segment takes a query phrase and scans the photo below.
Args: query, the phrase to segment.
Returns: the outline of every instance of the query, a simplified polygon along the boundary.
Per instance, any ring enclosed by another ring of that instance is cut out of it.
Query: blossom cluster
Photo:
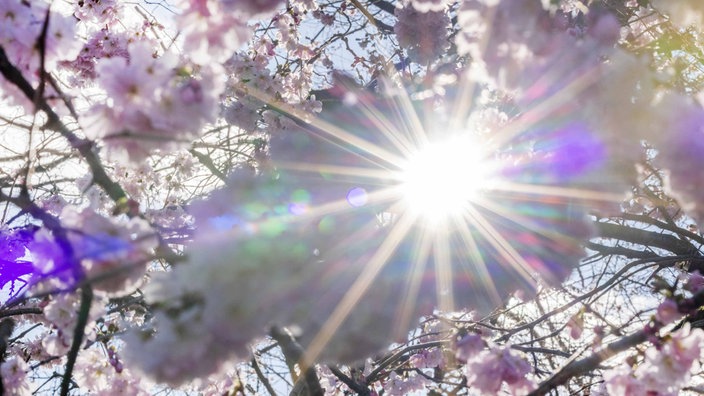
[[[57,11],[50,8],[50,1],[37,1],[30,4],[20,0],[7,0],[0,5],[0,44],[9,61],[35,86],[43,76],[41,69],[51,72],[55,70],[59,62],[73,60],[78,54],[81,49],[80,41],[76,41],[76,24],[69,12],[65,9]],[[33,104],[18,88],[11,84],[3,78],[0,82],[0,90],[3,98],[9,98],[12,102],[23,105],[31,113]],[[41,47],[36,45],[42,34],[44,23],[48,23],[45,37]],[[46,89],[49,93],[52,89],[49,85]]]
[[[450,20],[444,8],[437,10],[431,10],[419,11],[417,4],[424,4],[420,2],[414,2],[396,8],[395,14],[399,22],[394,26],[394,31],[398,39],[400,46],[406,50],[410,59],[421,64],[427,64],[439,58],[445,51],[449,45],[449,28]]]
[[[167,53],[155,58],[153,46],[145,42],[136,42],[128,47],[129,55],[128,59],[118,57],[100,60],[96,68],[101,86],[108,95],[108,100],[92,108],[90,118],[85,121],[87,135],[94,139],[102,139],[109,150],[119,158],[127,158],[133,162],[145,158],[156,148],[168,150],[185,146],[193,140],[206,122],[215,120],[220,94],[223,88],[220,79],[221,74],[215,66],[179,64],[175,55]]]
[[[477,389],[483,394],[498,394],[504,385],[510,389],[512,394],[524,394],[535,388],[535,383],[526,376],[532,371],[531,366],[522,356],[507,345],[503,346],[485,342],[479,334],[469,334],[458,341],[457,350],[457,359],[465,362],[467,381],[468,385]]]
[[[61,236],[54,235],[43,229],[36,233],[33,242],[28,246],[35,259],[34,277],[36,282],[47,287],[55,286],[55,280],[62,280],[65,286],[77,281],[83,281],[85,276],[91,281],[95,289],[107,295],[122,294],[135,289],[140,283],[151,254],[158,244],[157,237],[148,223],[138,217],[123,219],[112,217],[106,217],[89,208],[79,210],[75,207],[68,205],[61,212],[62,223],[67,229],[67,239],[70,244],[73,257],[67,257],[66,247],[62,245]]]
[[[702,343],[704,339],[704,330],[697,328],[693,330],[688,322],[680,329],[670,334],[658,345],[653,345],[646,350],[644,361],[636,367],[632,368],[621,366],[604,373],[607,391],[611,394],[633,395],[650,394],[677,395],[690,378],[692,370],[696,369],[701,355]]]

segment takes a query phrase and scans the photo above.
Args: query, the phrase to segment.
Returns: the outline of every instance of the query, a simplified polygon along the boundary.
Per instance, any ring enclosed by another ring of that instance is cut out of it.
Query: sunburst
[[[425,101],[421,110],[402,87],[394,86],[392,97],[379,101],[369,93],[350,88],[346,94],[356,96],[356,105],[329,112],[326,119],[301,114],[292,107],[280,104],[280,111],[296,118],[310,120],[304,131],[289,132],[307,134],[313,148],[278,160],[273,154],[274,164],[284,178],[317,178],[330,185],[346,186],[344,193],[336,192],[311,206],[304,216],[289,216],[291,222],[317,218],[323,213],[376,213],[376,226],[385,229],[382,240],[358,270],[315,337],[309,338],[303,364],[315,362],[350,315],[396,256],[406,256],[405,274],[398,279],[404,286],[395,311],[392,335],[401,338],[418,314],[432,313],[421,309],[430,298],[437,309],[451,311],[461,308],[487,308],[499,305],[511,290],[534,290],[541,281],[560,281],[581,253],[580,239],[588,236],[579,206],[592,201],[620,202],[623,196],[590,190],[589,185],[536,181],[522,174],[561,173],[563,151],[592,149],[593,138],[569,130],[565,123],[545,122],[560,111],[564,99],[576,94],[589,82],[582,79],[540,103],[533,104],[522,114],[489,134],[468,128],[465,121],[473,111],[472,97],[475,87],[469,79],[458,84],[459,96],[444,109]],[[534,155],[529,146],[539,139],[549,140],[547,156]],[[541,128],[552,131],[539,136],[534,130]],[[288,142],[280,149],[293,151]],[[573,173],[587,172],[580,168]]]

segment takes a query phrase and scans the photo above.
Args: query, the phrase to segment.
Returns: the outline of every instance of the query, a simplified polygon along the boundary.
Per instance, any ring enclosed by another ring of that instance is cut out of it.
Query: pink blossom
[[[48,354],[52,356],[61,356],[66,354],[70,348],[72,340],[72,331],[67,331],[55,330],[42,338],[41,343],[43,350]]]
[[[82,2],[76,2],[76,17],[83,21],[94,22],[110,25],[116,22],[118,19],[122,10],[122,3],[120,3],[115,0],[85,0]]]
[[[682,317],[683,316],[679,309],[677,302],[669,298],[667,298],[658,306],[656,314],[656,319],[660,322],[664,324],[668,324]]]
[[[474,356],[482,350],[483,350],[486,344],[480,335],[476,334],[468,334],[458,341],[456,347],[456,357],[461,361],[468,361]]]
[[[248,17],[261,17],[269,14],[280,6],[284,4],[284,0],[221,0],[223,9],[231,12],[235,11],[244,13]]]
[[[0,375],[6,394],[21,395],[30,395],[29,388],[27,381],[27,371],[29,368],[26,362],[16,355],[8,357],[5,361],[0,364]]]
[[[444,356],[443,352],[441,348],[432,348],[427,350],[423,350],[420,352],[413,355],[409,358],[409,362],[412,367],[419,368],[433,368],[442,366],[444,363]]]
[[[83,389],[94,391],[98,391],[107,388],[108,384],[108,379],[114,372],[113,368],[109,365],[106,356],[96,348],[91,348],[80,353],[76,362],[75,378],[79,386]]]
[[[71,15],[64,15],[57,13],[53,13],[49,15],[49,20],[46,43],[46,54],[47,60],[45,66],[49,70],[53,70],[56,66],[57,62],[63,60],[72,60],[77,57],[82,47],[82,42],[76,39],[76,25],[75,18]]]
[[[528,390],[534,386],[530,380],[525,377],[531,372],[531,366],[521,357],[508,347],[502,347],[494,346],[488,350],[482,351],[467,362],[466,369],[467,385],[477,388],[482,394],[493,395],[498,393],[503,383],[505,383],[515,392]]]
[[[318,0],[292,0],[288,2],[292,6],[298,9],[302,13],[309,11],[314,11],[318,10],[319,6],[318,4]]]
[[[701,355],[702,346],[704,341],[704,331],[700,329],[691,329],[690,323],[686,323],[681,329],[664,337],[661,347],[652,346],[646,350],[644,362],[634,370],[629,367],[620,367],[603,373],[609,394],[630,395],[636,396],[645,394],[672,395],[678,394],[681,388],[686,385],[691,376],[691,371]]]
[[[670,356],[681,365],[681,368],[684,369],[689,366],[701,356],[702,343],[704,342],[704,330],[697,328],[693,329],[688,322],[683,327],[676,332],[671,334],[669,342],[666,345],[665,353],[671,352]]]
[[[632,371],[628,368],[621,368],[619,369],[609,370],[604,373],[604,378],[608,394],[612,395],[635,396],[639,396],[647,394],[645,385],[633,375]]]
[[[80,388],[93,394],[102,395],[144,395],[148,394],[141,386],[139,377],[133,375],[130,370],[115,367],[112,361],[111,348],[108,349],[108,357],[97,346],[83,351],[79,354],[74,372],[76,381]]]
[[[203,8],[206,2],[200,0],[193,2],[194,7],[187,10],[176,20],[185,38],[184,45],[184,50],[192,60],[200,64],[208,64],[213,61],[222,62],[229,58],[251,35],[251,31],[247,26],[247,17],[233,10],[226,11],[224,2],[208,0],[207,8]],[[202,14],[207,9],[207,15]]]
[[[704,277],[699,271],[695,271],[690,273],[688,278],[684,286],[684,289],[696,294],[698,292],[704,287]]]
[[[449,35],[448,28],[450,20],[445,11],[435,11],[421,12],[409,4],[396,9],[395,14],[398,19],[398,21],[394,28],[394,31],[402,48],[407,50],[409,58],[421,64],[427,64],[432,62],[437,59],[449,45],[448,39]]]
[[[396,372],[392,372],[388,378],[384,385],[384,391],[390,396],[404,396],[414,392],[420,391],[424,389],[426,380],[422,376],[412,373],[405,376],[398,375]]]
[[[116,32],[106,28],[91,33],[80,52],[74,60],[61,62],[63,67],[77,73],[69,78],[74,86],[81,87],[85,86],[98,75],[96,68],[97,61],[101,59],[118,58],[129,59],[129,54],[127,49],[128,41],[131,39],[123,32]]]
[[[148,105],[154,98],[154,94],[172,78],[176,64],[174,55],[168,55],[157,58],[154,57],[154,48],[146,42],[138,42],[129,46],[129,60],[118,58],[100,59],[96,70],[100,76],[100,82],[106,92],[113,101],[112,107],[126,111],[133,111],[140,107]]]
[[[217,114],[220,95],[223,89],[223,73],[218,65],[206,65],[198,67],[197,71],[190,65],[179,65],[175,55],[167,53],[155,58],[153,47],[144,41],[129,45],[129,60],[118,58],[102,59],[96,68],[101,76],[100,83],[109,96],[107,100],[94,106],[89,116],[84,119],[86,134],[93,139],[102,138],[108,150],[108,156],[119,161],[138,161],[144,159],[154,150],[171,151],[187,145],[196,137],[205,123],[214,121]]]
[[[583,328],[583,314],[580,312],[571,317],[566,325],[570,333],[570,337],[576,340],[580,338],[582,334]]]
[[[54,326],[58,329],[63,331],[70,332],[73,330],[77,318],[78,298],[72,294],[60,294],[53,297],[44,309],[45,318]]]
[[[145,272],[148,257],[158,244],[155,234],[147,222],[138,217],[129,219],[107,218],[89,209],[78,211],[75,207],[67,206],[62,212],[61,218],[64,225],[70,230],[69,239],[73,246],[75,253],[81,260],[88,278],[99,278],[93,284],[96,290],[112,295],[123,293],[135,287]]]
[[[33,22],[37,22],[37,18],[31,7],[27,4],[19,0],[7,0],[0,3],[0,38],[0,43],[4,48],[10,59],[16,62],[23,58],[27,58],[32,50],[33,43],[40,33],[39,26]]]
[[[39,70],[42,65],[49,74],[55,72],[60,62],[74,59],[78,54],[81,48],[81,41],[75,39],[76,25],[74,16],[51,10],[48,21],[43,64],[38,48],[35,44],[41,33],[47,14],[48,3],[42,1],[32,2],[17,0],[0,1],[0,43],[10,61],[32,85],[39,81]],[[29,112],[33,111],[34,104],[16,87],[8,82],[4,78],[0,78],[0,98],[9,98],[13,104],[21,105]],[[44,95],[49,98],[56,97],[56,93],[51,85],[46,85]],[[62,106],[57,106],[56,110],[61,113],[66,109]]]

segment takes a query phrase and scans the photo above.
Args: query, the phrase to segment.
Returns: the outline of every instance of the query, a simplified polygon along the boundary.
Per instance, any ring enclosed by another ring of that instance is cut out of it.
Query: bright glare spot
[[[401,179],[401,194],[409,209],[432,223],[442,222],[459,213],[486,187],[490,169],[489,163],[486,159],[487,154],[478,141],[463,137],[430,144],[411,157],[402,171]]]

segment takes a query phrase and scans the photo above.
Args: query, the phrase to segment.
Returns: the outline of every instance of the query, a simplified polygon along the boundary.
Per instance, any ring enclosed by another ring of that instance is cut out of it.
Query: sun
[[[431,225],[442,224],[465,211],[467,207],[491,184],[494,171],[487,147],[479,140],[466,134],[457,134],[452,137],[429,143],[409,156],[400,173],[400,196],[407,210],[421,218]]]

